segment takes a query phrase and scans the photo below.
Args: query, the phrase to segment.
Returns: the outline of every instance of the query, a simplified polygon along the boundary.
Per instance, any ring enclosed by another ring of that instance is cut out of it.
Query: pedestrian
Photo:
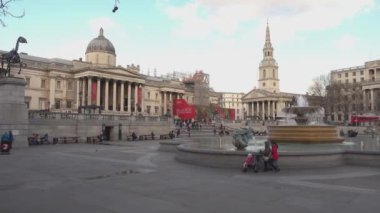
[[[155,138],[155,135],[153,131],[151,133],[152,140],[156,139]]]
[[[1,150],[1,154],[9,154],[10,152],[10,137],[9,132],[4,132],[1,137],[1,144],[0,146]]]
[[[279,157],[278,152],[278,147],[277,143],[273,142],[271,146],[271,156],[268,162],[270,166],[274,169],[275,172],[279,172],[280,170],[279,166],[278,165],[278,161]]]
[[[271,157],[271,151],[269,141],[267,141],[264,143],[265,147],[263,151],[260,151],[260,153],[262,156],[264,164],[264,171],[268,171],[269,170],[268,165],[269,160]]]

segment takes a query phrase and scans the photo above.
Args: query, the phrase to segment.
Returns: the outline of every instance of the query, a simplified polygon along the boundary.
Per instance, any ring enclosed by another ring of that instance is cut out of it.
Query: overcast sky
[[[200,70],[210,74],[210,85],[217,91],[242,92],[246,93],[257,86],[258,70],[259,64],[263,57],[262,50],[265,40],[265,27],[268,19],[271,32],[271,39],[274,49],[274,56],[279,65],[280,90],[284,92],[305,93],[311,84],[312,79],[333,69],[363,65],[365,61],[380,59],[380,2],[376,0],[120,0],[119,9],[116,13],[111,13],[115,0],[67,0],[63,1],[35,0],[20,0],[12,4],[9,9],[16,14],[20,14],[24,9],[26,14],[23,19],[3,18],[8,27],[0,27],[0,50],[12,50],[18,36],[22,35],[28,40],[28,44],[21,44],[20,51],[37,56],[51,58],[77,59],[84,56],[87,45],[98,33],[100,27],[104,27],[104,35],[116,46],[117,64],[124,66],[128,64],[140,64],[143,74],[152,73],[155,67],[159,75],[175,71],[191,73]]]

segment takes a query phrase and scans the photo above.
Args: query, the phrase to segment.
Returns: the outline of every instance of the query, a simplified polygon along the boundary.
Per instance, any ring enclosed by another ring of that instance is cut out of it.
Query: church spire
[[[270,38],[270,31],[268,22],[267,20],[266,35],[266,39],[265,43],[264,48],[272,48],[272,46]]]
[[[265,42],[263,50],[263,58],[260,64],[259,69],[259,89],[263,89],[274,93],[280,92],[279,91],[278,66],[276,61],[273,56],[274,49],[273,49],[270,38],[270,31],[268,22],[267,20],[266,33]]]

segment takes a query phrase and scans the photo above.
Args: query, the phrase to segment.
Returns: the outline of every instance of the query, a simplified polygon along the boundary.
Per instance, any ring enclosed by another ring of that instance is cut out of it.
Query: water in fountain
[[[269,139],[276,142],[285,143],[337,143],[342,142],[343,139],[339,137],[337,129],[335,126],[329,126],[323,124],[324,109],[318,106],[309,106],[307,99],[303,96],[295,97],[296,106],[293,106],[283,109],[283,112],[289,115],[290,113],[297,125],[268,126]]]

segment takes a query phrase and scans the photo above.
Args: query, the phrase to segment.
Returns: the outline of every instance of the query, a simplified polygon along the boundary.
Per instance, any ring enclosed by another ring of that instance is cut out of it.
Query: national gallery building
[[[148,76],[140,73],[140,67],[132,64],[126,67],[116,66],[116,52],[114,46],[104,35],[104,30],[100,29],[98,37],[94,38],[88,45],[85,54],[85,60],[67,60],[56,58],[51,59],[32,56],[20,53],[21,60],[28,66],[22,69],[20,76],[26,79],[25,100],[29,110],[49,110],[53,112],[92,112],[106,114],[130,115],[134,113],[146,116],[153,116],[172,115],[172,101],[178,98],[184,98],[189,104],[204,105],[218,102],[219,95],[211,90],[209,86],[209,75],[197,70],[193,77],[183,81],[179,79]],[[17,76],[18,68],[14,67],[11,74]]]

